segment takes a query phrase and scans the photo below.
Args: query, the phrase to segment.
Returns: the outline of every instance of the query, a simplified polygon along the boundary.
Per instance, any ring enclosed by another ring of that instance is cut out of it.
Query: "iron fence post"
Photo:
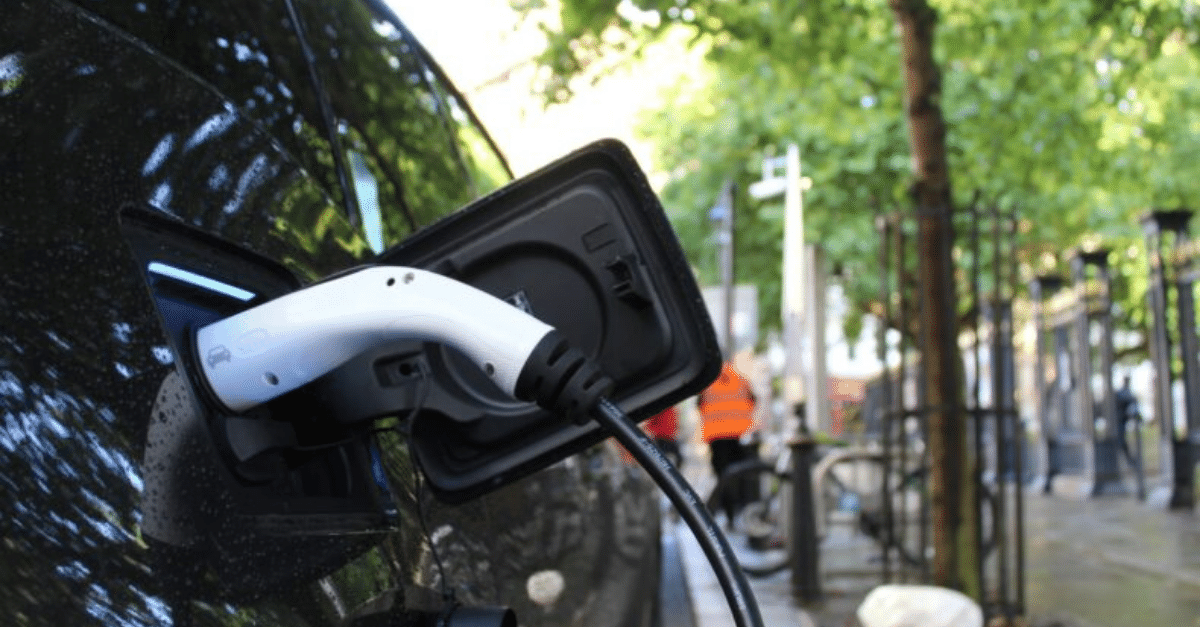
[[[792,466],[793,506],[791,520],[791,540],[790,549],[792,592],[798,599],[806,602],[819,600],[821,596],[818,537],[814,515],[815,510],[812,471],[816,454],[816,440],[808,433],[802,433],[789,443],[792,450]]]

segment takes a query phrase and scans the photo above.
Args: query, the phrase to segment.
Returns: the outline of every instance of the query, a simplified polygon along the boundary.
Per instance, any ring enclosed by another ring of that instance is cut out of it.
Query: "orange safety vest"
[[[701,432],[704,442],[711,442],[716,439],[739,438],[753,427],[752,413],[755,406],[755,399],[749,384],[730,364],[725,363],[717,380],[699,395],[698,408],[702,417]]]

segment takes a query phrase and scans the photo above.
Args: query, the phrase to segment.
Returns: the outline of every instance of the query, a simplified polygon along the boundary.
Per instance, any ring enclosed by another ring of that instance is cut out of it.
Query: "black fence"
[[[965,385],[963,405],[954,409],[968,422],[970,477],[974,487],[975,549],[979,556],[980,603],[989,618],[1000,616],[1011,619],[1024,614],[1023,486],[1029,475],[1027,440],[1017,407],[1013,304],[1017,283],[1016,259],[1017,213],[974,203],[955,216],[955,258],[965,298],[960,306],[960,328],[943,330],[953,339],[966,338],[962,366]],[[880,359],[886,372],[868,389],[863,411],[866,430],[879,436],[886,468],[881,488],[884,535],[881,567],[884,580],[900,582],[929,582],[931,573],[932,537],[929,491],[930,459],[926,442],[929,415],[935,410],[925,402],[922,352],[914,324],[926,303],[914,302],[916,220],[910,216],[897,214],[879,218],[882,317],[886,322],[879,330]]]

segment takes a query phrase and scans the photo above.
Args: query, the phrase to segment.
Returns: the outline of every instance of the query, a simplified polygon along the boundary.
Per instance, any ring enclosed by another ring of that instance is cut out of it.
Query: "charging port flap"
[[[720,355],[714,331],[692,272],[657,197],[625,145],[607,139],[588,146],[460,210],[380,255],[378,263],[417,267],[444,274],[508,301],[558,329],[572,344],[597,361],[616,384],[612,399],[635,419],[643,419],[702,390],[720,371]],[[533,405],[516,402],[498,390],[479,369],[449,348],[406,343],[382,347],[361,359],[372,362],[343,370],[340,383],[358,399],[381,398],[380,407],[394,408],[406,398],[422,398],[423,415],[413,426],[414,446],[434,491],[445,501],[464,501],[531,473],[603,439],[604,435],[594,424],[580,426],[551,415]],[[421,381],[400,376],[415,358],[429,374]],[[357,402],[360,419],[370,413],[369,400]],[[421,395],[411,392],[418,385],[429,386]],[[363,371],[379,375],[363,382]]]

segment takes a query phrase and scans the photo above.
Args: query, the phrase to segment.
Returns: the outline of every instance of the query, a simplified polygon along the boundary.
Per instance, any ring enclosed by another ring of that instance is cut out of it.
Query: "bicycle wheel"
[[[890,487],[890,502],[891,506],[890,537],[880,539],[885,545],[897,550],[899,556],[906,565],[913,567],[923,566],[931,559],[933,550],[928,506],[927,483],[928,469],[922,466],[902,474]]]
[[[920,467],[905,474],[893,489],[892,505],[893,527],[892,546],[896,547],[902,559],[912,567],[927,564],[932,557],[932,533],[930,515],[928,511],[928,468]],[[985,483],[976,487],[979,492],[979,509],[977,513],[980,537],[981,558],[988,557],[997,545],[997,522],[994,518],[998,497],[993,488]]]
[[[923,487],[923,474],[918,470],[888,481],[888,492],[883,494],[884,476],[890,470],[882,457],[866,456],[847,457],[825,467],[817,481],[819,488],[817,513],[819,532],[823,541],[833,537],[838,542],[852,541],[858,533],[876,542],[883,551],[891,551],[909,565],[920,564],[920,542],[918,509],[921,505],[920,491]]]
[[[821,518],[818,522],[819,535],[823,540],[832,533],[839,533],[838,529],[855,529],[872,537],[876,536],[875,529],[866,522],[872,520],[880,506],[881,474],[884,468],[881,461],[870,458],[854,458],[841,461],[825,468],[824,473],[815,480],[819,488],[817,514]]]
[[[791,480],[787,474],[776,472],[773,467],[759,460],[746,460],[732,465],[722,474],[707,501],[710,511],[717,512],[728,499],[736,502],[736,524],[730,524],[745,534],[749,551],[739,551],[738,555],[743,571],[752,576],[767,576],[788,568],[788,553],[786,547],[786,502],[790,497]]]

